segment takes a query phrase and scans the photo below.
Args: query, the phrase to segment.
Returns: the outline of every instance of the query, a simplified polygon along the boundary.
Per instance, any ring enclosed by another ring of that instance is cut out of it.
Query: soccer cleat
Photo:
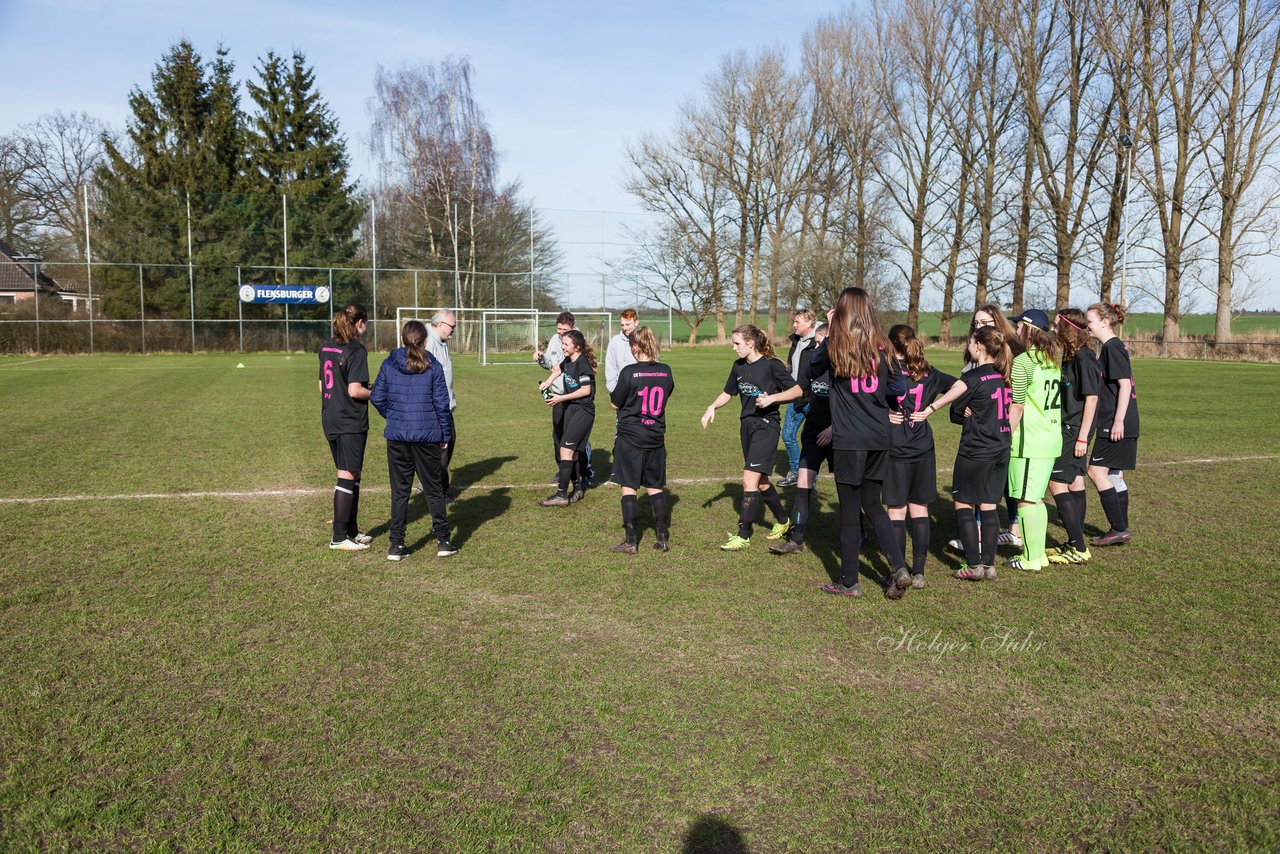
[[[964,552],[964,544],[959,538],[948,540],[947,547],[954,551],[962,553]]]
[[[1132,538],[1131,532],[1127,531],[1121,532],[1117,532],[1113,530],[1109,530],[1106,534],[1095,538],[1091,541],[1090,545],[1097,547],[1103,547],[1126,544],[1131,542]]]
[[[924,574],[911,574],[911,587],[915,589],[922,589],[926,587],[926,583]]]
[[[769,551],[775,554],[781,555],[802,553],[805,549],[803,543],[796,542],[792,540],[785,540],[779,543],[774,543],[769,546]]]
[[[996,581],[997,575],[995,566],[991,565],[984,565],[979,568],[983,570],[985,580]]]
[[[1018,535],[1003,529],[998,533],[997,544],[1001,546],[1009,546],[1018,548],[1022,548],[1023,544],[1022,538]]]
[[[664,553],[669,551],[669,540],[667,535],[663,534],[658,534],[653,544],[653,549]]]
[[[822,591],[829,594],[852,597],[857,597],[862,595],[862,591],[859,582],[851,586],[847,586],[837,583],[829,583],[821,586]]]
[[[580,490],[589,490],[595,488],[597,485],[593,476],[587,476],[582,482],[580,486]]]
[[[331,541],[328,547],[332,550],[338,550],[351,552],[369,550],[369,544],[359,543],[354,540],[348,538],[340,541]]]
[[[780,540],[790,531],[792,523],[789,519],[785,521],[776,523],[772,526],[770,533],[766,535],[766,539],[775,541]]]
[[[399,561],[405,558],[411,553],[408,548],[401,544],[392,544],[389,548],[387,555],[387,561]]]
[[[905,567],[901,567],[894,572],[885,589],[885,597],[891,600],[898,600],[904,597],[906,591],[911,585],[911,576]]]
[[[609,551],[613,553],[630,554],[635,554],[637,551],[637,546],[633,543],[625,540],[610,548]]]
[[[363,532],[358,532],[348,538],[360,544],[367,545],[373,541],[373,536]]]
[[[572,492],[569,497],[569,503],[576,503],[582,500],[585,496],[585,492],[583,488],[579,487]]]
[[[447,538],[437,540],[437,557],[444,557],[452,556],[458,552],[459,548]]]
[[[1059,549],[1054,549],[1052,554],[1047,552],[1047,559],[1052,564],[1083,564],[1088,562],[1091,558],[1091,554],[1087,548],[1083,550],[1079,550],[1069,546],[1065,546]]]
[[[571,503],[569,497],[562,493],[558,492],[548,497],[540,500],[539,499],[538,504],[544,507],[562,507],[567,506]]]
[[[798,471],[793,470],[777,482],[776,486],[781,487],[787,487],[795,485],[798,480]]]
[[[736,534],[732,534],[727,542],[726,542],[719,548],[726,551],[738,551],[747,549],[750,544],[749,538],[744,538]]]
[[[953,571],[952,576],[960,580],[981,581],[986,577],[984,567],[980,565],[969,567],[963,567]]]
[[[1028,560],[1019,557],[1004,560],[1004,565],[1009,568],[1023,571],[1038,572],[1048,565],[1048,561],[1043,561],[1045,562]]]

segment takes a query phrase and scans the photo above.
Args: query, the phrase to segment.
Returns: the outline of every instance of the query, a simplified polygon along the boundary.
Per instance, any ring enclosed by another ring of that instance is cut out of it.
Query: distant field
[[[808,553],[775,560],[758,534],[745,554],[717,550],[734,523],[741,463],[732,405],[704,432],[696,419],[724,382],[731,356],[726,346],[674,352],[677,390],[668,409],[673,551],[654,553],[646,503],[641,554],[608,554],[620,537],[617,489],[605,484],[566,510],[537,508],[552,471],[548,415],[535,391],[538,369],[457,363],[460,439],[453,477],[465,487],[451,511],[462,553],[437,560],[420,498],[412,503],[407,562],[386,562],[388,497],[381,419],[373,416],[360,515],[375,548],[357,556],[327,550],[333,471],[319,427],[313,356],[279,354],[0,358],[0,393],[8,403],[0,512],[9,535],[0,572],[0,849],[191,850],[657,851],[748,850],[1280,850],[1280,498],[1280,451],[1276,447],[1280,367],[1136,360],[1142,426],[1139,470],[1131,475],[1135,544],[1097,553],[1089,567],[973,584],[950,579],[953,512],[938,500],[926,589],[888,603],[875,586],[883,562],[872,545],[864,553],[866,599],[838,600],[817,590],[839,564],[833,484],[824,477]],[[957,430],[938,418],[940,487],[948,487]],[[598,472],[610,471],[611,422],[603,412],[594,433]],[[933,354],[944,369],[959,368],[955,352]],[[1091,493],[1090,528],[1104,520]]]

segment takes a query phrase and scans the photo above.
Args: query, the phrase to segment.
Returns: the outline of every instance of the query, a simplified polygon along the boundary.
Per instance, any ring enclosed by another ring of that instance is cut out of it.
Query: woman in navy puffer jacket
[[[432,516],[438,556],[450,556],[458,551],[449,538],[440,450],[453,440],[453,425],[449,394],[442,368],[424,348],[427,330],[421,322],[415,320],[407,322],[402,331],[402,348],[393,351],[381,366],[369,400],[387,422],[385,432],[392,499],[389,560],[400,560],[409,553],[404,544],[409,499],[415,471],[422,481]]]

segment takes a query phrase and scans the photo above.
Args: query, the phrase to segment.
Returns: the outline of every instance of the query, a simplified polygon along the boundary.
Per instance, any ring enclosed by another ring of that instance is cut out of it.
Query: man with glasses
[[[567,310],[557,315],[556,326],[556,334],[549,339],[546,351],[536,351],[533,355],[533,360],[543,368],[549,371],[560,365],[564,358],[560,336],[576,328],[574,315]],[[562,434],[564,410],[564,404],[552,407],[553,429],[553,458],[557,465],[556,474],[552,479],[553,483],[559,484],[559,447]],[[592,450],[589,441],[581,451],[586,461],[585,479],[581,485],[584,490],[594,487],[594,473],[590,462]],[[563,378],[558,376],[549,389],[553,394],[564,394]]]
[[[454,313],[448,310],[436,311],[431,319],[425,344],[427,350],[443,369],[449,396],[450,412],[456,411],[456,399],[453,383],[453,371],[448,342],[458,324]],[[442,480],[446,500],[452,500],[449,494],[450,484],[449,465],[457,444],[457,421],[455,417],[453,440],[441,449]]]

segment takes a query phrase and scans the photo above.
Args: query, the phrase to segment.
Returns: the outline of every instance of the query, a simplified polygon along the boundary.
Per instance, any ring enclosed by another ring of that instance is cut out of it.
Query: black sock
[[[1126,484],[1126,489],[1122,491],[1117,491],[1117,497],[1119,502],[1120,518],[1124,527],[1115,529],[1121,532],[1129,531],[1129,491]]]
[[[905,559],[893,526],[881,501],[881,481],[863,481],[859,490],[862,511],[870,521],[878,542],[879,547],[889,563],[891,572],[896,572],[900,569],[905,569]]]
[[[1086,492],[1083,489],[1079,491],[1074,491],[1070,493],[1074,502],[1079,525],[1080,541],[1080,548],[1084,549],[1086,544],[1084,533],[1088,505]]]
[[[905,556],[907,543],[907,522],[905,519],[901,520],[896,520],[890,519],[899,551]]]
[[[979,527],[971,508],[960,508],[956,511],[959,536],[965,552],[966,564],[971,567],[981,564]]]
[[[636,495],[622,495],[621,500],[621,510],[624,528],[625,540],[629,543],[635,544],[637,541],[638,499]]]
[[[1079,515],[1079,506],[1075,499],[1075,493],[1068,492],[1055,495],[1054,498],[1062,524],[1066,532],[1067,544],[1079,550],[1083,550],[1083,522]]]
[[[999,529],[999,519],[997,510],[981,510],[981,565],[994,566],[998,535]]]
[[[358,524],[358,514],[360,494],[360,481],[357,477],[353,482],[350,511],[347,523],[347,537],[354,538],[359,533]]]
[[[739,536],[745,539],[749,539],[753,531],[753,525],[757,510],[758,500],[758,493],[753,491],[743,496],[740,509],[739,526]]]
[[[1115,489],[1112,487],[1105,490],[1100,490],[1098,494],[1111,531],[1120,532],[1125,530],[1123,514],[1119,497]]]
[[[663,538],[668,537],[670,520],[667,496],[665,492],[649,494],[649,500],[651,512],[654,521],[655,531],[658,537]]]
[[[912,573],[916,575],[923,575],[927,556],[927,552],[931,536],[931,521],[928,515],[911,518],[912,554]]]
[[[334,494],[332,532],[332,542],[340,542],[348,537],[348,522],[352,515],[352,504],[355,482],[345,478],[337,478]]]
[[[860,521],[860,500],[858,487],[837,482],[837,491],[840,502],[840,520],[841,584],[850,587],[859,583],[860,553],[863,539]]]
[[[571,459],[562,459],[559,461],[558,486],[558,490],[561,495],[567,493],[570,484],[573,478],[573,474],[575,466],[575,460]]]
[[[778,492],[770,483],[766,483],[765,488],[758,491],[764,503],[774,515],[776,521],[779,523],[785,522],[788,518]]]
[[[1008,528],[1012,529],[1017,522],[1018,516],[1018,500],[1010,496],[1006,496],[1006,507],[1008,518]],[[997,535],[999,530],[997,526]]]
[[[809,517],[811,500],[814,493],[813,488],[804,489],[797,488],[795,496],[795,504],[793,512],[793,524],[790,537],[792,541],[800,544],[804,544],[805,528]]]

